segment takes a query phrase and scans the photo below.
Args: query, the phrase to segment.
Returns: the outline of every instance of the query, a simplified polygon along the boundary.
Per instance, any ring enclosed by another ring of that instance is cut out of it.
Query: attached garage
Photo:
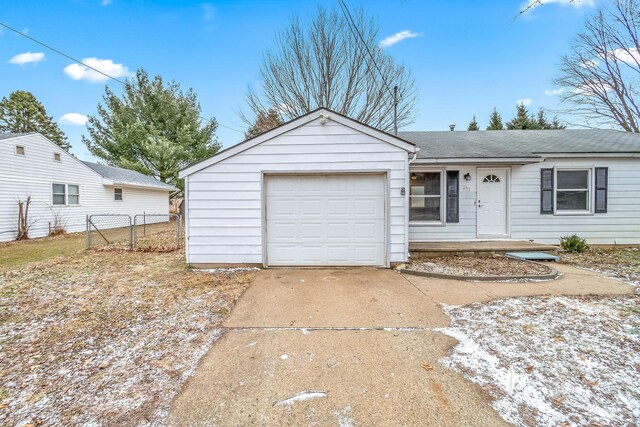
[[[335,174],[314,173],[310,174],[265,175],[266,223],[266,266],[386,266],[386,174],[375,173]]]
[[[408,210],[409,160],[415,151],[413,144],[328,110],[319,109],[259,136],[236,145],[182,171],[181,175],[185,180],[185,225],[187,262],[194,267],[211,267],[235,265],[275,266],[374,266],[385,267],[406,261],[408,257]]]

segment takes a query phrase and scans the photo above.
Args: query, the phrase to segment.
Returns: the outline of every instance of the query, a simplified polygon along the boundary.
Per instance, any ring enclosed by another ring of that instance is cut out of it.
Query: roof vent
[[[455,124],[451,124],[449,125],[450,131],[454,131],[455,129]]]

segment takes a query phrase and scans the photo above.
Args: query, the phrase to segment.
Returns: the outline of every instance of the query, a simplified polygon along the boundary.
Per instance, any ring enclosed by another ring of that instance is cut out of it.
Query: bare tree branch
[[[317,12],[304,27],[298,18],[292,19],[288,27],[276,37],[275,47],[264,53],[260,71],[263,83],[259,94],[250,88],[246,95],[246,101],[254,117],[264,117],[275,108],[284,120],[293,119],[319,107],[328,108],[382,130],[389,131],[393,129],[394,99],[385,82],[392,86],[398,85],[398,127],[412,123],[416,115],[415,106],[417,94],[413,77],[405,67],[396,63],[378,44],[378,25],[360,10],[353,14],[355,24],[384,76],[384,82],[375,68],[361,40],[352,33],[345,18],[336,12],[318,8]],[[241,118],[251,126],[256,122],[240,112]]]

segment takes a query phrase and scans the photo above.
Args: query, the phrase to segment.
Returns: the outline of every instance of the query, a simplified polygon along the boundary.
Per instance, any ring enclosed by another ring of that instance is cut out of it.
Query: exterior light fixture
[[[467,181],[471,181],[471,177],[470,173],[466,173],[464,176],[464,180]]]

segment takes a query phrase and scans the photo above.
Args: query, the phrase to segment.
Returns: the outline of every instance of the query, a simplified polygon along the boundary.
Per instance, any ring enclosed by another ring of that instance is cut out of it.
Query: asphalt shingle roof
[[[162,182],[154,178],[135,171],[123,168],[109,166],[87,161],[83,161],[83,163],[105,178],[111,180],[115,183],[125,185],[127,184],[132,185],[150,187],[171,191],[175,191],[177,189],[171,185]]]
[[[546,154],[631,153],[640,153],[640,134],[604,129],[568,129],[564,130],[514,130],[492,131],[435,131],[399,132],[397,136],[415,144],[419,147],[418,158],[535,158]]]
[[[1,140],[18,137],[21,136],[29,135],[31,133],[0,133],[0,140]]]

